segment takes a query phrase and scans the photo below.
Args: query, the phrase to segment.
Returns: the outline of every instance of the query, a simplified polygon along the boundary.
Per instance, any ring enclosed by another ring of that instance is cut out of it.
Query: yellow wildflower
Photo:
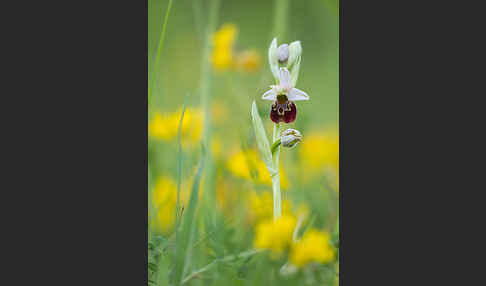
[[[181,110],[163,115],[157,112],[149,124],[148,130],[150,137],[167,141],[175,140],[177,137],[181,114]],[[181,144],[184,146],[193,145],[200,141],[203,117],[201,109],[187,108],[185,109],[181,130]]]
[[[201,110],[192,108],[186,108],[182,124],[181,133],[181,143],[184,145],[192,145],[197,143],[200,141],[202,130],[203,114]],[[177,118],[177,122],[181,121],[180,120],[181,110],[173,115]]]
[[[212,41],[213,43],[213,48],[211,56],[211,61],[214,68],[219,71],[236,68],[238,70],[243,70],[249,72],[256,71],[260,66],[260,56],[255,50],[248,50],[241,52],[237,52],[234,50],[234,46],[238,32],[236,25],[232,24],[224,24],[221,28],[214,33]]]
[[[259,223],[256,228],[255,240],[254,241],[255,248],[260,249],[267,249],[271,250],[272,256],[274,258],[278,258],[290,245],[292,241],[292,237],[296,223],[296,217],[289,215],[284,215],[274,221],[273,219],[265,220]]]
[[[238,32],[237,27],[233,24],[224,24],[213,36],[213,48],[211,60],[213,65],[215,69],[220,70],[224,70],[231,67],[233,64],[233,48],[236,37]]]
[[[328,166],[333,168],[337,170],[339,169],[339,142],[337,134],[327,133],[320,133],[314,132],[306,135],[299,148],[300,155],[305,164],[313,168],[318,168],[324,166]]]
[[[171,231],[174,225],[175,219],[175,208],[169,207],[162,207],[158,209],[157,213],[156,228],[158,228],[162,233],[167,234]]]
[[[339,163],[339,140],[337,132],[312,132],[314,133],[307,134],[299,147],[299,154],[301,159],[301,163],[305,166],[305,172],[302,174],[304,178],[308,178],[313,175],[318,174],[323,171],[331,171],[336,182],[338,185]]]
[[[248,150],[246,151],[241,151],[233,154],[229,159],[227,163],[228,168],[235,176],[246,179],[251,179],[252,172],[255,174],[256,182],[270,186],[271,186],[271,179],[270,174],[267,169],[265,164],[259,157],[259,155],[256,150]],[[281,188],[284,189],[288,188],[289,184],[288,178],[282,167],[280,167]]]
[[[154,205],[157,210],[157,214],[156,225],[163,233],[168,233],[172,228],[174,223],[175,217],[175,209],[177,198],[177,187],[175,182],[170,178],[165,176],[161,176],[157,181],[154,187],[152,195],[152,201]]]
[[[330,234],[326,232],[322,232],[314,229],[311,229],[304,234],[303,239],[293,244],[290,256],[290,261],[297,266],[302,267],[309,263],[314,262],[326,263],[332,261],[334,258],[334,250],[330,244]]]
[[[258,70],[261,64],[261,61],[260,56],[256,51],[252,50],[248,50],[241,53],[237,54],[235,61],[235,65],[237,69],[242,70],[249,72],[252,72]]]
[[[151,121],[148,127],[148,132],[149,136],[154,137],[160,139],[168,140],[172,137],[170,130],[166,127],[168,118],[167,117],[162,115],[160,112],[156,112]]]
[[[161,206],[159,205],[175,204],[177,196],[177,185],[170,177],[162,176],[157,181],[154,187],[153,192],[153,202],[156,207]]]
[[[262,192],[259,196],[255,191],[248,193],[248,199],[249,213],[250,221],[257,222],[262,220],[271,219],[273,216],[273,197],[271,192]],[[289,200],[283,199],[281,203],[282,211],[282,215],[291,215],[291,204]]]

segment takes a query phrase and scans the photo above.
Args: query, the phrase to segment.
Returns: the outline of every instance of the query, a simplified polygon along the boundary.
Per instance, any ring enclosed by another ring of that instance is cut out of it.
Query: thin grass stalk
[[[181,229],[175,230],[178,232],[177,236],[176,245],[175,266],[173,270],[173,285],[180,285],[185,271],[190,260],[191,249],[190,245],[195,224],[196,218],[196,211],[198,203],[200,182],[204,165],[204,161],[206,157],[206,151],[203,146],[201,153],[201,158],[198,169],[194,178],[188,205],[183,217]]]
[[[178,147],[177,172],[177,196],[175,212],[175,225],[177,226],[178,219],[180,207],[180,193],[181,189],[182,173],[182,148],[181,139],[182,127],[185,110],[187,105],[187,101],[189,97],[189,93],[188,92],[185,98],[182,110],[178,129],[177,142]]]
[[[161,34],[159,41],[159,44],[157,50],[156,59],[153,68],[152,67],[153,73],[151,79],[151,83],[149,84],[148,91],[148,98],[149,104],[151,101],[155,84],[156,78],[158,74],[160,61],[161,53],[163,49],[163,45],[164,43],[166,30],[171,9],[173,0],[169,0],[164,20],[162,27]]]
[[[249,257],[262,251],[263,250],[248,250],[250,251],[243,252],[236,255],[232,255],[228,256],[218,259],[213,260],[212,262],[201,268],[193,272],[182,280],[182,284],[186,283],[197,277],[201,274],[209,270],[215,266],[219,263],[224,262],[228,262],[232,261]]]

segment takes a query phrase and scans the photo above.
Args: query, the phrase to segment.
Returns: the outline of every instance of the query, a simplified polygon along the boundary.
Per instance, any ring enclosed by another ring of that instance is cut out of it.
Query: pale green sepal
[[[297,59],[301,57],[302,51],[302,47],[300,41],[295,41],[289,44],[289,58],[287,64],[287,66],[290,70],[295,63],[296,63]]]
[[[268,54],[269,58],[269,64],[273,75],[277,83],[279,80],[279,70],[278,55],[277,38],[274,38],[271,43]]]

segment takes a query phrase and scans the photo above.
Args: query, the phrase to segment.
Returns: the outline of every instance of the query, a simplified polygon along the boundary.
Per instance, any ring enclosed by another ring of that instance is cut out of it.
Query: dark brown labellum
[[[281,103],[280,104],[277,100],[272,104],[271,108],[270,117],[273,122],[277,123],[281,122],[290,123],[296,120],[297,109],[296,106],[292,101],[288,101]]]

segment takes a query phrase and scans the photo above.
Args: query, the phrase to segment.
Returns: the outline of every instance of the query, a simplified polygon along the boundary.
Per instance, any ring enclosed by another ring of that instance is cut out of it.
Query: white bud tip
[[[288,60],[289,56],[289,45],[287,44],[283,44],[279,46],[277,51],[278,57],[280,62],[284,62]]]

